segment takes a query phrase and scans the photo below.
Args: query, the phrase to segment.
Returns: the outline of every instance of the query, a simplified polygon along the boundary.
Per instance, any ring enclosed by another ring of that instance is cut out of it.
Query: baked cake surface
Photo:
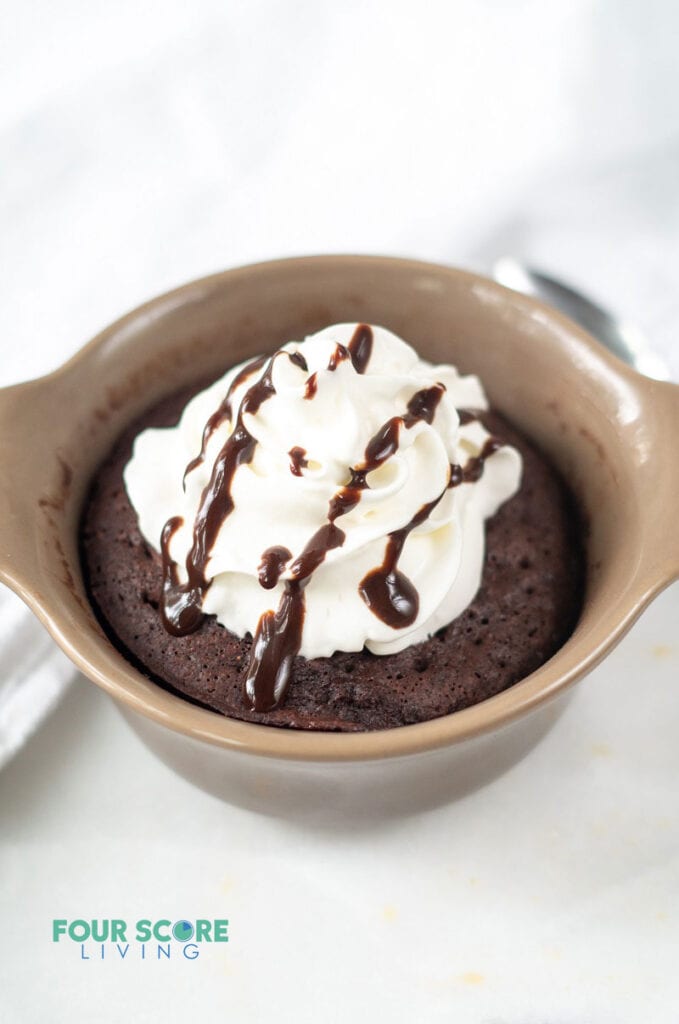
[[[523,481],[520,490],[486,524],[486,549],[481,588],[464,613],[429,639],[391,655],[379,656],[366,652],[336,653],[330,658],[296,659],[292,681],[282,705],[265,713],[248,709],[242,697],[252,640],[238,638],[209,616],[197,631],[185,636],[172,636],[164,629],[159,611],[162,582],[161,556],[143,540],[121,476],[137,433],[150,426],[175,425],[187,401],[199,387],[170,396],[127,428],[96,475],[83,514],[81,533],[83,567],[91,601],[112,642],[154,681],[196,702],[233,718],[275,726],[336,731],[359,731],[394,727],[435,718],[475,704],[509,687],[544,663],[569,638],[579,615],[583,589],[582,525],[572,498],[558,474],[541,453],[496,412],[484,413],[479,417],[491,434],[516,447],[523,458]]]

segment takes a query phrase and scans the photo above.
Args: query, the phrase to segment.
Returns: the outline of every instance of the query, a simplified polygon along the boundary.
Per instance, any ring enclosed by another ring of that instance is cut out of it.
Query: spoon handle
[[[669,371],[663,360],[652,351],[643,335],[635,326],[622,322],[588,297],[565,283],[527,266],[508,256],[497,261],[493,268],[493,276],[500,284],[538,299],[558,309],[581,326],[608,348],[616,356],[647,376],[660,380],[669,380]]]

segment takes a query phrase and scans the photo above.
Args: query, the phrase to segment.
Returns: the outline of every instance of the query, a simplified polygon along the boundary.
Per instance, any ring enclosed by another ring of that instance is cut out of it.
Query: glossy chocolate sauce
[[[186,560],[187,582],[181,583],[178,579],[177,568],[169,553],[169,544],[171,537],[180,524],[175,517],[166,523],[161,540],[161,552],[163,556],[163,590],[161,600],[161,612],[164,625],[171,634],[179,636],[196,631],[202,620],[202,601],[211,581],[206,578],[205,569],[219,530],[234,507],[231,491],[232,481],[238,466],[252,460],[257,443],[244,424],[244,413],[255,415],[263,403],[275,393],[272,377],[273,364],[280,352],[259,363],[266,366],[258,380],[249,388],[242,400],[234,428],[216,458],[209,482],[203,492],[193,527],[193,543]],[[296,364],[305,366],[303,358],[295,353],[284,353]],[[244,380],[254,371],[253,364],[248,364],[239,375]],[[228,395],[218,412],[226,414]]]
[[[405,415],[391,418],[381,427],[369,442],[366,448],[363,462],[360,466],[350,469],[350,481],[330,500],[329,517],[331,521],[347,513],[357,505],[362,491],[368,487],[367,476],[381,466],[398,450],[401,427],[408,429],[421,419],[431,425],[445,387],[439,383],[430,388],[416,392],[410,400]]]
[[[335,348],[328,362],[327,369],[332,372],[335,371],[340,363],[350,359],[350,353],[346,346],[338,343]]]
[[[316,532],[289,569],[295,578],[286,580],[277,611],[269,610],[261,616],[253,640],[249,664],[244,686],[244,697],[250,708],[259,711],[271,710],[280,703],[290,682],[294,660],[301,646],[305,609],[304,590],[310,579],[329,551],[344,544],[345,534],[330,521]]]
[[[335,522],[356,506],[368,484],[367,477],[398,451],[400,431],[423,421],[431,425],[445,387],[440,383],[414,393],[403,415],[390,418],[368,442],[361,465],[349,469],[349,481],[330,499],[326,523],[315,532],[297,558],[285,547],[276,545],[263,552],[257,575],[262,588],[273,589],[286,570],[290,578],[286,579],[278,608],[262,614],[255,633],[244,688],[244,699],[251,708],[263,712],[279,705],[289,684],[294,660],[301,646],[305,612],[304,589],[329,552],[343,545],[346,535]],[[231,490],[237,468],[252,461],[257,443],[244,424],[244,413],[254,414],[275,391],[271,375],[275,359],[282,353],[306,372],[306,364],[301,354],[279,351],[269,358],[260,357],[247,364],[233,380],[223,401],[204,426],[200,453],[187,465],[184,477],[204,461],[208,441],[220,424],[232,418],[231,404],[235,390],[259,370],[264,370],[244,395],[233,429],[216,458],[193,525],[193,543],[186,560],[187,581],[182,584],[168,548],[173,534],[184,524],[180,516],[169,519],[162,532],[163,588],[160,611],[165,628],[173,635],[184,635],[198,629],[203,619],[202,601],[211,582],[204,573],[219,530],[234,508]],[[415,587],[397,567],[408,534],[426,520],[446,492],[421,508],[407,525],[389,535],[383,563],[363,579],[358,590],[369,608],[392,628],[405,628],[416,619],[420,600]],[[370,326],[359,324],[348,346],[337,345],[327,367],[331,371],[348,358],[357,373],[365,373],[372,353],[373,335]],[[462,467],[452,465],[448,487],[480,479],[485,459],[501,445],[497,439],[490,437],[479,454]],[[308,464],[305,449],[295,446],[289,452],[292,474],[300,477]],[[307,378],[304,398],[312,400],[318,391],[316,373]],[[462,424],[476,418],[474,411],[459,410]]]
[[[368,325],[360,324],[356,329],[347,348],[355,371],[359,374],[364,374],[367,368],[372,353],[373,343],[373,334],[372,330]]]
[[[292,553],[285,547],[281,545],[276,545],[267,549],[263,552],[258,570],[258,579],[261,586],[265,589],[271,589],[275,587],[287,563],[292,557]]]
[[[359,593],[372,612],[385,623],[395,629],[405,628],[415,622],[419,609],[419,594],[412,582],[397,567],[405,542],[411,531],[426,521],[445,493],[445,489],[440,496],[423,506],[405,526],[389,534],[383,563],[364,577],[359,586]]]
[[[231,384],[223,401],[215,412],[209,418],[204,428],[200,452],[195,458],[188,463],[184,473],[184,484],[188,475],[204,461],[208,443],[213,434],[223,422],[230,421],[232,417],[232,401],[234,392],[251,376],[262,368],[267,360],[267,356],[261,356],[247,363],[234,379]]]
[[[502,442],[494,437],[489,437],[479,455],[469,459],[464,467],[451,463],[449,483],[440,496],[421,508],[407,525],[389,534],[383,563],[364,577],[359,587],[360,594],[372,612],[389,626],[395,629],[407,627],[415,621],[419,610],[419,595],[413,584],[397,566],[406,540],[411,531],[427,520],[448,489],[464,483],[474,483],[482,477],[486,459],[502,446]],[[470,423],[477,416],[471,416],[464,420],[460,417],[460,423]]]
[[[500,439],[491,436],[486,440],[480,453],[476,456],[470,457],[464,467],[457,464],[450,464],[450,477],[448,487],[452,488],[464,483],[476,483],[483,474],[486,459],[504,445]]]
[[[300,446],[293,446],[288,453],[290,460],[290,469],[293,475],[300,477],[303,475],[302,470],[308,466],[308,461],[306,458],[307,451]]]
[[[306,381],[304,399],[311,400],[316,396],[318,384],[317,374],[313,372]]]
[[[243,694],[246,705],[251,709],[259,711],[272,710],[282,701],[290,681],[295,659],[301,646],[305,609],[303,588],[304,582],[286,581],[283,593],[276,611],[270,610],[261,616],[253,641]]]
[[[335,371],[341,362],[350,359],[355,371],[360,374],[365,373],[371,356],[373,344],[373,333],[370,327],[362,324],[357,327],[351,340],[347,346],[337,344],[329,360],[327,367],[327,371]],[[318,385],[317,373],[312,373],[306,381],[304,398],[311,400],[316,396]]]
[[[180,635],[195,631],[201,624],[203,617],[201,605],[202,594],[196,595],[180,584],[177,571],[177,563],[170,557],[169,544],[173,535],[183,524],[182,516],[171,517],[165,524],[161,536],[161,550],[163,566],[163,586],[160,607],[162,621],[166,630],[173,635]],[[176,626],[179,622],[182,626],[181,632]]]
[[[360,490],[366,486],[365,477],[370,470],[380,465],[381,461],[358,470],[362,474],[360,487],[356,486],[357,494],[347,506],[343,505],[340,498],[348,489],[344,488],[329,502],[328,521],[312,537],[290,567],[292,579],[286,580],[277,611],[267,611],[260,619],[253,640],[250,661],[244,685],[244,699],[252,709],[259,711],[271,710],[280,703],[290,682],[294,660],[301,646],[305,610],[304,589],[329,551],[341,546],[345,539],[345,534],[335,523],[335,519],[355,506],[360,496]],[[328,370],[334,371],[342,360],[350,358],[357,373],[365,373],[372,350],[373,337],[371,327],[359,324],[348,346],[337,345],[328,363]],[[315,373],[308,378],[305,388],[305,399],[313,399],[317,389],[317,377]],[[302,448],[290,450],[292,472],[299,464],[292,451],[304,452]],[[369,457],[370,444],[366,450],[366,464]],[[357,471],[351,470],[352,483]]]
[[[438,385],[419,391],[410,399],[405,415],[388,420],[368,443],[361,466],[350,469],[350,481],[329,502],[327,521],[310,539],[302,552],[291,565],[289,571],[293,578],[285,581],[283,594],[276,612],[269,611],[261,617],[255,636],[244,691],[245,698],[251,708],[258,711],[270,710],[280,703],[289,683],[293,663],[301,645],[305,611],[304,590],[318,567],[322,564],[328,552],[343,545],[346,535],[334,522],[358,504],[362,491],[368,487],[367,475],[379,467],[397,451],[401,427],[408,429],[421,420],[431,424],[444,390],[443,385]],[[416,616],[419,602],[415,588],[397,571],[397,585],[393,590],[393,599],[396,603],[402,594],[407,595],[400,601],[403,614],[399,617],[396,629],[409,625]],[[403,531],[400,546],[394,556],[394,567],[409,531],[424,520],[437,502],[419,512]],[[406,618],[405,602],[414,607],[412,618]],[[376,603],[374,610],[381,617],[382,604]]]

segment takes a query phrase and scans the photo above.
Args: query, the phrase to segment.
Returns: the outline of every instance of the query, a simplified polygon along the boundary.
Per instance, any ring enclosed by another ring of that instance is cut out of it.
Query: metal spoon
[[[659,380],[666,380],[670,378],[669,370],[661,358],[652,351],[643,333],[634,326],[620,321],[586,296],[563,283],[531,268],[510,257],[502,257],[492,267],[492,277],[504,286],[529,295],[557,308],[592,334],[617,356],[643,374]]]

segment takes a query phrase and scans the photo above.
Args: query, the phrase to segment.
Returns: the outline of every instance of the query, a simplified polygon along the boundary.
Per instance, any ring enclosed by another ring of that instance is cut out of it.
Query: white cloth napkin
[[[0,663],[2,670],[0,681],[0,769],[26,741],[46,715],[52,710],[75,676],[74,666],[60,651],[18,598],[4,588],[0,588]]]
[[[56,366],[109,320],[157,292],[223,266],[301,252],[356,251],[404,254],[487,269],[501,254],[522,257],[579,285],[643,328],[679,377],[679,90],[675,42],[679,34],[679,7],[670,0],[534,3],[523,0],[435,0],[425,8],[408,0],[341,5],[322,0],[291,6],[272,0],[226,5],[214,0],[166,0],[160,20],[153,6],[122,0],[114,9],[74,0],[65,18],[63,4],[37,0],[32,4],[7,3],[0,12],[0,333],[0,384],[34,376]],[[10,594],[0,594],[0,765],[19,748],[63,692],[73,672],[43,631]]]

